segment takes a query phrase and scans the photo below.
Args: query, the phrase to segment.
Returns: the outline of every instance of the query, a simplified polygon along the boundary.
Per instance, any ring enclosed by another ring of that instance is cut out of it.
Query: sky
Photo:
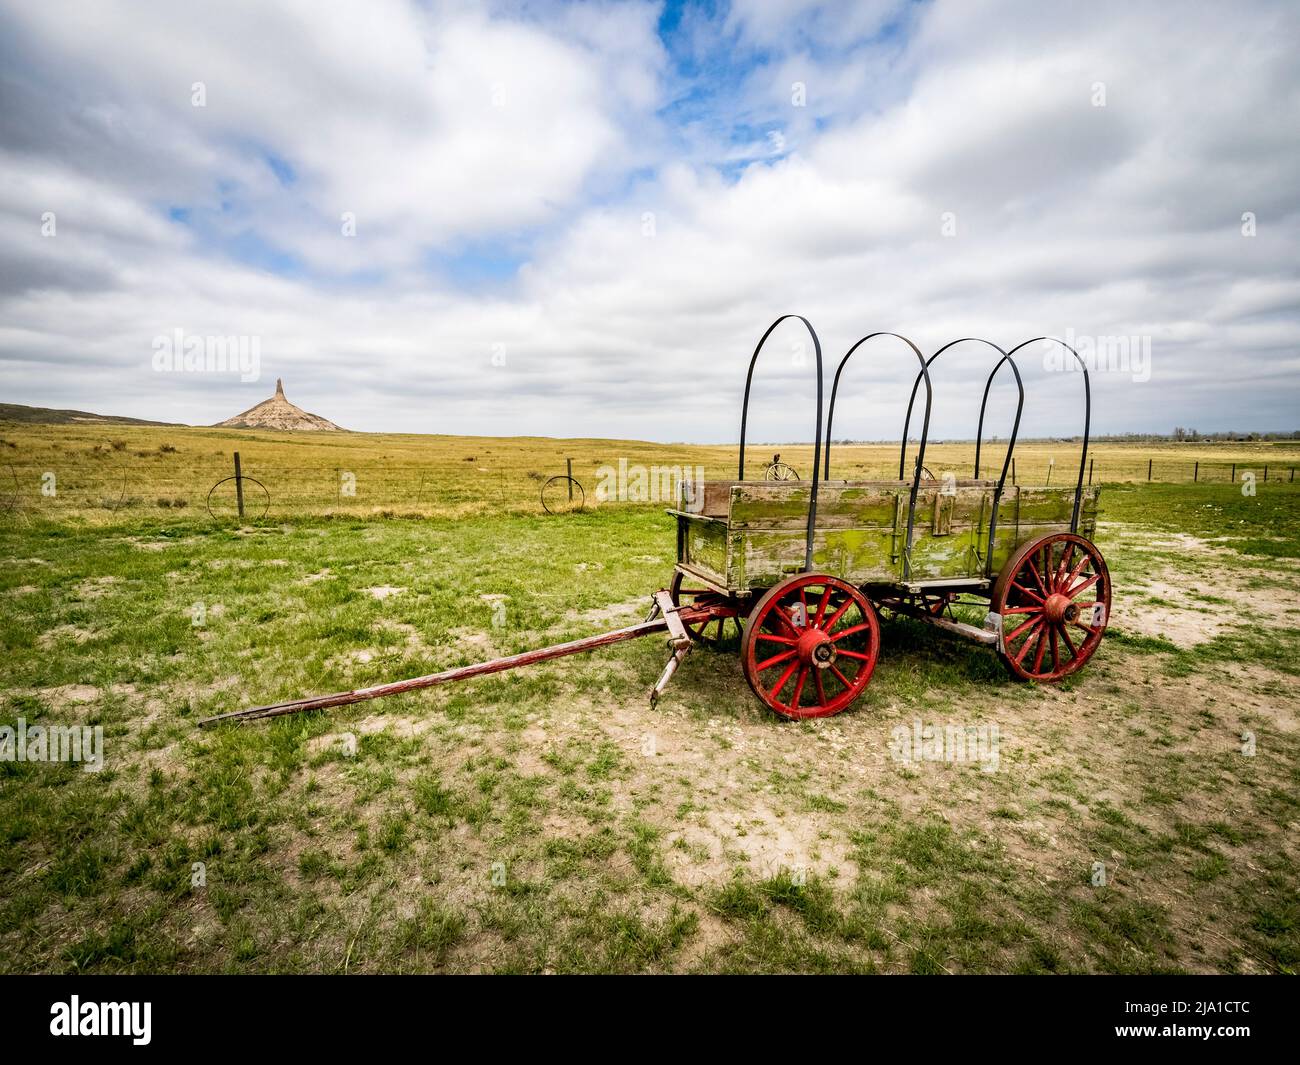
[[[863,335],[902,333],[928,356],[953,339],[980,337],[1006,349],[1044,335],[1066,338],[1092,364],[1093,433],[1300,429],[1300,5],[1290,2],[1180,3],[744,0],[727,3],[310,3],[0,2],[0,401],[209,425],[270,396],[280,376],[290,400],[352,430],[734,442],[748,358],[769,324],[785,313],[806,316],[821,341],[825,400],[841,356]],[[774,331],[755,368],[750,438],[809,441],[815,428],[816,358],[809,333],[794,319]],[[842,374],[835,437],[897,439],[917,358],[901,341],[878,337],[860,348]],[[1025,390],[1023,435],[1072,435],[1082,428],[1082,381],[1049,345],[1031,344],[1015,356]],[[971,437],[994,349],[975,343],[955,346],[932,366],[933,437]],[[989,425],[1004,436],[1015,408],[1014,380],[1003,371],[994,387]],[[223,337],[246,356],[222,365]]]

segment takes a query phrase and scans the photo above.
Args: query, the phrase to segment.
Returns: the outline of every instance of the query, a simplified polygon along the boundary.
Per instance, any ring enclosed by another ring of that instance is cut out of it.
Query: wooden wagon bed
[[[814,569],[857,585],[887,584],[914,591],[932,585],[966,584],[973,590],[990,586],[989,573],[997,573],[1020,545],[1053,533],[1070,532],[1075,493],[1073,488],[1006,486],[998,503],[991,564],[989,539],[997,482],[993,479],[919,482],[909,566],[905,577],[904,556],[911,482],[888,480],[822,482],[819,487],[813,550]],[[805,569],[805,540],[811,488],[804,481],[706,481],[698,510],[683,504],[670,512],[677,520],[678,569],[717,591],[741,598]],[[1096,524],[1098,488],[1086,487],[1082,498],[1078,531],[1091,538]]]

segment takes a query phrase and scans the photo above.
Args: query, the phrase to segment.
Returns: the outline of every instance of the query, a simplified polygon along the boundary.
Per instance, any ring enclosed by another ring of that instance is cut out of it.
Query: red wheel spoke
[[[871,655],[844,649],[837,649],[837,656],[850,658],[863,661],[871,661]]]
[[[1065,593],[1069,598],[1074,599],[1080,594],[1099,580],[1099,574],[1094,574],[1084,581],[1069,590]]]
[[[1058,633],[1061,626],[1057,625],[1053,625],[1050,632],[1050,647],[1052,658],[1052,672],[1054,673],[1058,670],[1060,665],[1059,656],[1059,642]]]
[[[814,622],[812,627],[820,627],[824,616],[826,608],[831,596],[831,586],[827,585],[820,600]]]
[[[692,621],[682,621],[688,633],[697,642],[717,647],[727,639],[728,620],[735,619],[738,626],[735,609],[738,604],[718,592],[702,588],[683,587],[682,574],[676,571],[669,589],[673,605],[679,610],[706,607],[718,608],[716,612]]]
[[[781,604],[778,603],[773,605],[773,615],[786,626],[791,635],[798,637],[801,628],[795,624],[793,619],[788,612]]]
[[[1040,604],[1044,602],[1044,597],[1039,595],[1015,581],[1013,581],[1011,586],[1035,601]]]
[[[1022,663],[1028,651],[1034,643],[1034,634],[1032,631],[1024,642],[1021,648],[1014,658],[1018,666]],[[1037,630],[1041,641],[1041,628]],[[1038,619],[1037,624],[1041,627],[1042,621]]]
[[[797,678],[795,688],[791,702],[791,707],[798,707],[800,703],[802,692],[807,676],[809,666],[804,665],[800,670]]]
[[[779,694],[799,665],[797,660],[790,664],[777,683],[770,691],[771,697],[775,700],[779,701]]]
[[[1045,624],[1042,629],[1039,630],[1037,638],[1037,649],[1035,655],[1033,667],[1034,674],[1040,673],[1045,651],[1047,647],[1047,631],[1051,627]]]
[[[828,668],[843,685],[847,690],[851,690],[854,685],[833,663]]]
[[[1078,577],[1083,568],[1088,564],[1090,560],[1085,554],[1070,572],[1064,583],[1066,588],[1070,587]]]
[[[1054,582],[1054,588],[1059,588],[1063,578],[1069,567],[1069,562],[1073,555],[1075,547],[1074,542],[1068,542],[1064,551],[1059,564],[1056,570],[1056,574]]]
[[[1028,565],[1031,573],[1044,597],[1046,597],[1049,593],[1044,581],[1036,565],[1034,559],[1028,559]]]
[[[833,630],[835,625],[854,604],[852,597],[846,597],[844,603],[838,607],[827,621],[824,627],[825,631],[829,632]]]
[[[760,673],[776,666],[783,662],[796,657],[796,651],[791,650],[779,653],[757,664],[755,668]]]
[[[1041,613],[1042,607],[1038,605],[1031,605],[1033,606],[1013,607],[1005,608],[1002,612],[1003,616],[1014,614],[1034,614]]]
[[[836,643],[848,636],[864,631],[870,630],[871,626],[869,622],[863,622],[840,631],[840,632],[831,635],[831,642]]]
[[[1008,635],[1003,638],[1006,643],[1014,640],[1021,634],[1027,631],[1041,620],[1042,613],[1039,609],[1033,617],[1023,623],[1016,628]]]
[[[1072,660],[1079,657],[1079,653],[1076,647],[1072,641],[1066,626],[1061,626],[1060,632],[1063,639],[1070,652]]]
[[[820,705],[824,706],[828,704],[822,676],[822,670],[816,669],[814,673],[815,686],[817,691],[818,701]]]
[[[795,645],[798,641],[795,638],[761,631],[755,634],[756,640],[763,640],[789,646]]]
[[[1043,581],[1033,561],[1031,560],[1027,562],[1028,568],[1044,599],[1050,594],[1046,589]]]

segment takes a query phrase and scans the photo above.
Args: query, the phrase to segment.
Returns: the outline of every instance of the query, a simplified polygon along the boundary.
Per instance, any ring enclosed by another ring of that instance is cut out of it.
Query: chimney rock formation
[[[305,411],[288,401],[285,395],[281,378],[277,378],[274,396],[231,418],[218,423],[215,427],[301,431],[342,431],[340,427],[319,416]]]

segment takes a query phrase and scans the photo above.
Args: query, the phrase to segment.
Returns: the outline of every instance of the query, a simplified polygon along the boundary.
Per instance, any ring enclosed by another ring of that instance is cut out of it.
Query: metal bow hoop
[[[981,405],[980,422],[981,432],[977,435],[974,476],[978,480],[979,474],[982,427],[989,390],[993,379],[1003,364],[1010,364],[1015,378],[1018,391],[1018,404],[998,486],[1000,492],[1006,479],[1015,445],[1023,408],[1024,396],[1023,382],[1016,364],[1009,354],[999,346],[981,338],[968,337],[953,341],[938,349],[925,363],[928,368],[944,351],[959,344],[972,342],[984,344],[992,348],[1002,356],[991,373],[985,387],[984,400]],[[900,455],[900,469],[903,468],[907,443],[907,434],[917,390],[921,379],[919,374],[914,382],[905,420],[902,448]]]
[[[1071,532],[1077,534],[1083,482],[1089,445],[1091,404],[1089,375],[1086,363],[1074,348],[1057,338],[1044,336],[1028,340],[1016,346],[1009,354],[1012,355],[1031,344],[1042,342],[1059,344],[1073,355],[1082,370],[1085,396],[1085,412],[1082,450],[1071,521]]]
[[[825,465],[825,476],[829,481],[831,440],[836,395],[841,374],[850,358],[861,345],[878,337],[893,337],[902,341],[910,347],[916,356],[920,367],[917,382],[924,378],[927,390],[925,414],[918,456],[910,493],[906,541],[904,549],[904,567],[903,576],[905,581],[910,573],[910,551],[914,527],[914,518],[920,478],[927,441],[932,402],[932,392],[927,363],[920,350],[907,338],[893,332],[877,332],[863,337],[852,346],[841,359],[834,378],[830,406],[827,419],[827,443]],[[904,481],[903,458],[900,454],[900,467],[899,480]],[[904,450],[906,446],[907,428],[905,424],[904,433]],[[914,400],[916,388],[914,384],[913,395]],[[909,420],[911,407],[909,403]]]
[[[992,348],[1001,355],[987,380],[981,405],[977,435],[974,474],[975,479],[979,478],[981,438],[987,400],[993,379],[1004,364],[1009,364],[1014,375],[1018,393],[1018,403],[1000,476],[994,491],[990,518],[989,549],[985,563],[986,573],[990,573],[997,526],[998,510],[1015,448],[1024,402],[1023,382],[1017,365],[1007,352],[999,346],[981,338],[968,337],[953,341],[938,349],[926,362],[927,367],[948,349],[962,343],[980,343]],[[919,375],[914,383],[905,421],[900,468],[903,464],[907,441],[907,432],[920,379]]]
[[[819,483],[818,473],[821,461],[821,437],[823,380],[821,351],[819,339],[809,321],[801,315],[786,314],[776,319],[768,328],[756,346],[749,364],[745,385],[740,433],[738,480],[744,481],[745,442],[746,437],[748,406],[754,369],[759,354],[771,333],[784,321],[796,317],[807,329],[813,341],[815,352],[817,393],[813,473],[806,536],[805,571],[811,571],[813,564],[813,546]]]
[[[1020,386],[1020,402],[1007,455],[1004,460],[1003,481],[1007,472],[1006,467],[1014,447],[1020,419],[1020,411],[1023,405],[1023,387],[1018,368],[1009,355],[1004,355],[990,373],[985,385],[980,410],[977,433],[974,468],[974,479],[980,478],[980,460],[982,444],[982,433],[988,399],[993,381],[999,371],[1004,364],[1010,363],[1016,376],[1017,382]]]

